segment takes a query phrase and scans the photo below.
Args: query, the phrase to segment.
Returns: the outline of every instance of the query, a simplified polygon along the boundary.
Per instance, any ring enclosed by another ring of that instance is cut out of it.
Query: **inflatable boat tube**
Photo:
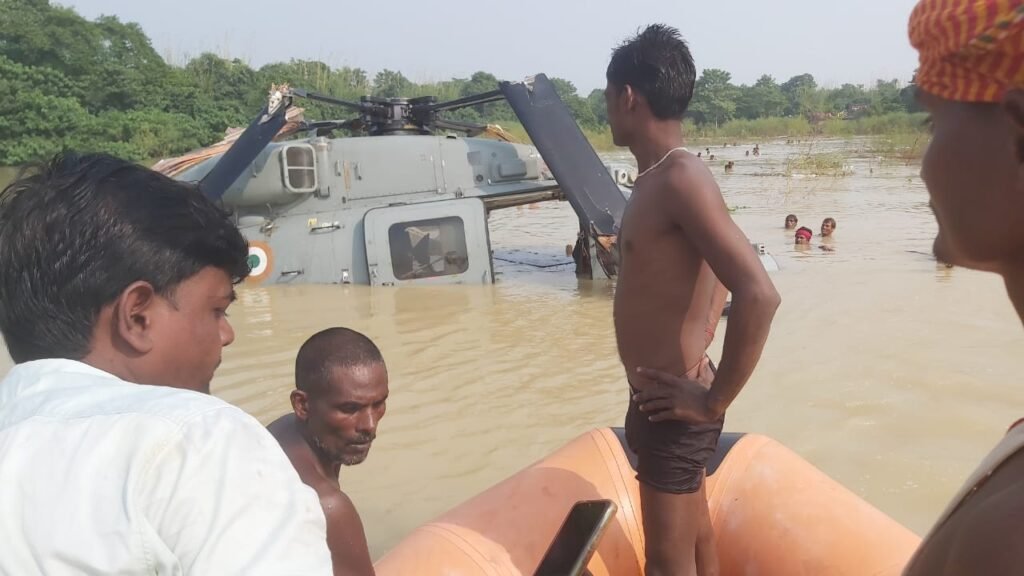
[[[412,532],[374,565],[377,575],[511,576],[532,575],[574,502],[609,498],[618,505],[616,516],[604,534],[588,567],[594,576],[641,576],[644,562],[644,540],[638,487],[631,453],[625,447],[622,429],[607,428],[590,431],[544,458]],[[716,457],[708,466],[707,494],[723,576],[898,576],[920,541],[919,537],[830,478],[778,442],[755,434],[723,434]]]

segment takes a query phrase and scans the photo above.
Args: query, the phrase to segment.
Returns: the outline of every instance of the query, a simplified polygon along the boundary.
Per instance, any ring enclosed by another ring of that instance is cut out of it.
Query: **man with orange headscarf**
[[[1018,314],[1024,318],[1024,0],[922,0],[913,11],[910,22],[910,41],[920,54],[918,98],[931,114],[933,138],[921,166],[939,228],[934,248],[939,261],[1000,274]],[[996,448],[984,460],[940,518],[906,568],[905,576],[1024,574],[1024,504],[1024,425],[1013,425]]]

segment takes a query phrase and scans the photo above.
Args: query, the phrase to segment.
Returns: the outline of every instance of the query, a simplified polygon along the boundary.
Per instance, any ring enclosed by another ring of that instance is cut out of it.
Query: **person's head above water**
[[[299,350],[295,366],[296,389],[290,394],[293,409],[306,440],[321,459],[331,464],[355,465],[364,461],[375,438],[379,421],[385,414],[388,395],[388,375],[384,361],[378,348],[369,338],[353,330],[338,327],[324,330],[310,337]]]
[[[247,242],[225,213],[190,184],[179,182],[139,165],[109,156],[66,154],[12,183],[0,195],[0,330],[15,363],[55,358],[81,361],[131,382],[206,391],[221,358],[221,350],[235,338],[224,313],[234,298],[233,285],[249,275]]]
[[[821,227],[821,235],[824,237],[830,237],[837,226],[836,222],[833,218],[829,217],[823,220]]]
[[[806,227],[801,227],[796,231],[795,236],[795,244],[809,244],[813,235],[813,231]]]
[[[696,75],[695,65],[688,47],[675,28],[654,23],[615,49],[606,72],[607,83],[605,97],[609,123],[615,145],[628,146],[636,140],[638,134],[643,134],[659,123],[673,123],[677,128],[692,98]]]
[[[793,229],[797,227],[798,221],[797,215],[792,214],[788,214],[785,219],[785,229]]]
[[[915,7],[910,20],[910,40],[921,56],[916,80],[919,100],[930,113],[933,136],[923,160],[921,174],[925,181],[939,228],[934,249],[939,260],[962,266],[1005,273],[1018,266],[1024,251],[1024,71],[1024,0],[924,0]]]

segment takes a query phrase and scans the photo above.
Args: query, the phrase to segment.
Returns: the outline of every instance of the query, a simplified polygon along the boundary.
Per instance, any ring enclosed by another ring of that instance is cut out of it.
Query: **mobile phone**
[[[586,567],[594,553],[600,540],[617,510],[617,505],[611,500],[576,501],[562,524],[536,570],[533,576],[583,576],[586,572]]]

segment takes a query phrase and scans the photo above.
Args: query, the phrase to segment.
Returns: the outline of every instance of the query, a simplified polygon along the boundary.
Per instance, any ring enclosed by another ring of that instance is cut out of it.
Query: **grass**
[[[707,125],[699,126],[690,121],[684,121],[684,131],[692,140],[733,144],[737,139],[835,137],[915,135],[926,134],[923,122],[926,114],[893,113],[853,120],[831,119],[813,124],[803,117],[778,118],[764,118],[753,120],[734,120],[717,127]]]
[[[0,166],[0,190],[7,186],[17,175],[19,169],[15,167],[6,167]]]
[[[920,160],[926,151],[930,138],[928,134],[894,134],[873,139],[869,149],[871,153],[885,159],[909,162]]]
[[[852,174],[852,171],[846,163],[846,159],[844,155],[837,153],[810,153],[805,155],[795,156],[786,161],[785,176],[792,176],[797,174],[804,175],[840,177]]]
[[[926,144],[927,134],[923,124],[924,114],[895,113],[852,120],[831,119],[814,125],[804,117],[784,118],[765,118],[753,120],[734,120],[719,127],[695,125],[692,121],[684,120],[683,127],[689,145],[712,145],[731,144],[773,138],[812,139],[822,137],[843,138],[857,136],[880,136],[877,152],[881,155],[902,160],[919,158]],[[582,128],[584,134],[595,150],[602,152],[622,150],[613,144],[610,128],[606,126],[599,129]],[[517,122],[500,123],[502,127],[522,142],[530,143],[526,130]]]
[[[619,148],[613,144],[610,128],[605,127],[601,129],[580,128],[584,135],[594,149],[601,152],[613,151]],[[520,122],[509,121],[507,122],[497,122],[499,126],[511,135],[518,141],[524,143],[530,143],[531,141],[525,129]]]
[[[911,162],[921,159],[930,138],[923,124],[924,114],[896,113],[853,120],[829,120],[813,125],[804,118],[765,118],[754,120],[734,120],[719,127],[695,125],[691,120],[684,121],[684,129],[689,145],[733,144],[743,140],[747,142],[770,138],[812,139],[822,137],[874,136],[869,147],[870,153],[888,160]],[[844,175],[843,160],[837,155],[810,154],[789,160],[786,173],[825,175]],[[623,150],[614,145],[609,127],[605,126],[599,129],[583,128],[582,132],[594,149],[600,152]],[[520,122],[499,122],[500,126],[520,142],[531,143],[527,133]],[[9,183],[16,175],[18,169],[0,166],[0,188]],[[145,165],[150,166],[156,161],[148,161]]]

